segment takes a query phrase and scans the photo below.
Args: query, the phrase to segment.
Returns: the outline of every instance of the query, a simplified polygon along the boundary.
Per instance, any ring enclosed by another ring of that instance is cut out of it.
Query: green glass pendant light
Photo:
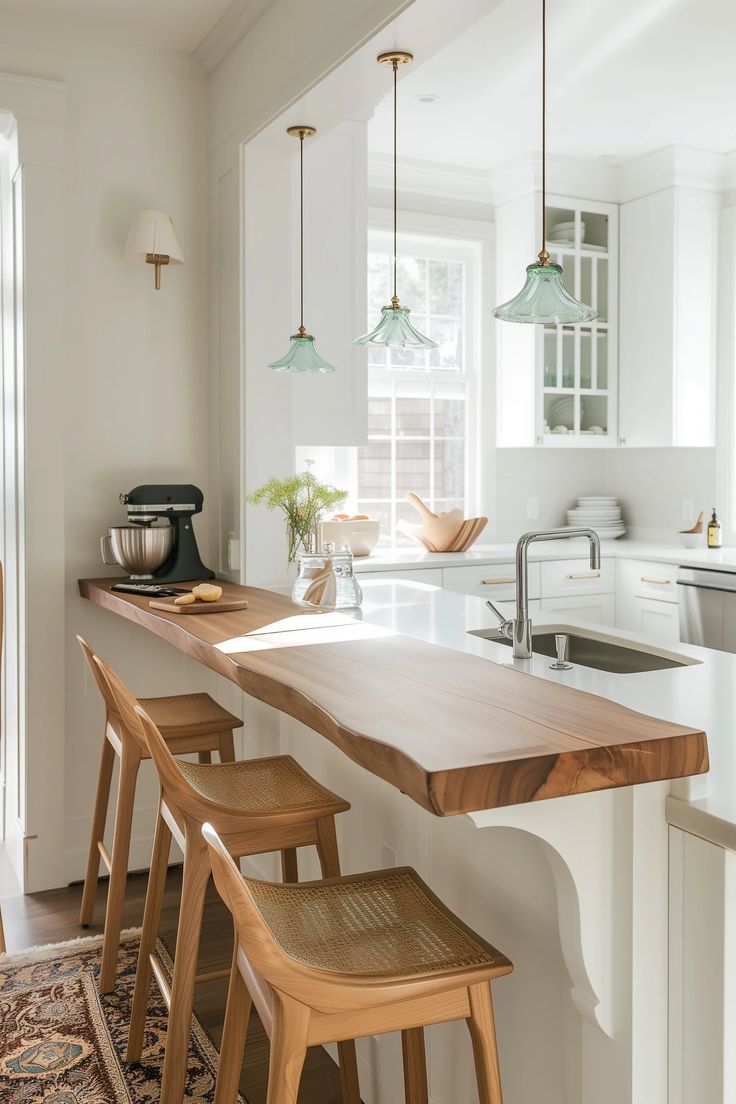
[[[291,345],[284,357],[269,364],[270,369],[278,371],[330,373],[337,370],[321,357],[316,350],[313,336],[308,334],[304,326],[304,168],[303,161],[304,139],[316,135],[316,128],[303,125],[288,127],[287,132],[290,136],[299,138],[300,144],[300,324],[296,334],[291,335]]]
[[[391,51],[378,56],[377,60],[380,65],[392,65],[393,75],[393,293],[390,305],[383,307],[378,325],[370,332],[355,339],[354,343],[358,345],[371,345],[383,347],[404,347],[434,349],[438,347],[437,342],[419,332],[410,321],[410,309],[400,305],[397,293],[397,73],[399,65],[404,65],[413,61],[413,55],[405,51]]]
[[[598,312],[572,297],[564,286],[562,266],[551,262],[546,246],[546,0],[542,0],[542,186],[541,191],[542,213],[542,248],[538,255],[537,261],[526,268],[526,281],[521,291],[512,299],[494,309],[492,315],[503,321],[519,323],[558,324],[588,323],[598,317]]]

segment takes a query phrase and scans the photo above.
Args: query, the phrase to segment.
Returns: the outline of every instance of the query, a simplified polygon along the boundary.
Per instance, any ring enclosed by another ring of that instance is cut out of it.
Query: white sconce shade
[[[132,261],[155,264],[155,288],[160,289],[160,271],[162,265],[175,264],[183,264],[184,260],[181,248],[178,242],[170,216],[164,212],[152,210],[143,210],[136,213],[131,222],[126,243],[125,252]]]

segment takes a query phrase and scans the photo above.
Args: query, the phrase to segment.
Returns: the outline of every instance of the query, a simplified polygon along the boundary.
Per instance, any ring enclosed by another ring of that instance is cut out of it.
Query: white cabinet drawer
[[[542,598],[541,609],[544,614],[553,614],[560,619],[571,618],[608,626],[613,626],[615,622],[615,599],[613,594],[593,594],[576,596],[549,598]]]
[[[640,560],[620,560],[618,564],[618,586],[622,595],[629,595],[677,604],[678,598],[676,581],[678,570],[678,565]]]
[[[644,634],[652,640],[665,644],[675,645],[680,643],[679,608],[677,604],[639,597],[636,601],[637,609],[637,622],[635,626],[635,631]]]
[[[415,569],[411,570],[397,569],[390,571],[360,571],[356,572],[358,580],[361,586],[370,580],[401,582],[418,582],[440,587],[443,585],[443,573],[441,568],[431,568],[427,569]]]
[[[491,599],[492,601],[513,599],[515,595],[516,571],[514,562],[495,564],[445,568],[443,572],[443,585],[447,589]],[[540,597],[540,563],[533,563],[528,565],[528,576],[529,598],[536,598]]]
[[[541,563],[541,592],[543,599],[578,594],[613,594],[615,589],[615,569],[613,560],[604,560],[598,569],[590,568],[588,558],[548,561]]]

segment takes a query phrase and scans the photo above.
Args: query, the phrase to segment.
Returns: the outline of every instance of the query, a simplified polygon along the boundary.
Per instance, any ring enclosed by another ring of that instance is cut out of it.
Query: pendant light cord
[[[542,247],[539,257],[540,264],[546,265],[550,264],[549,255],[546,248],[546,113],[546,0],[542,0],[542,32],[541,36],[542,54],[541,76],[542,92],[541,98],[542,108],[542,126],[541,130],[542,140],[541,193],[542,209],[541,213],[542,239]]]
[[[300,317],[299,336],[305,336],[306,332],[304,325],[304,177],[303,160],[304,140],[305,134],[302,130],[299,135],[300,141]]]
[[[392,306],[395,310],[399,305],[399,300],[397,294],[397,82],[398,62],[395,58],[392,63],[393,71],[393,193],[393,289]]]

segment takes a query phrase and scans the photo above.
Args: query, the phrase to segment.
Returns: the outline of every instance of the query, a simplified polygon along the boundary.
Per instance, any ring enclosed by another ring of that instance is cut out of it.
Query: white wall
[[[17,29],[0,44],[0,71],[62,82],[67,103],[60,209],[65,239],[60,265],[62,276],[51,288],[29,286],[26,293],[35,300],[37,332],[46,294],[49,312],[61,302],[66,322],[60,367],[28,358],[34,386],[42,386],[44,368],[57,374],[59,404],[51,407],[60,445],[38,437],[30,441],[29,471],[47,474],[58,514],[49,528],[37,510],[36,539],[43,540],[49,566],[63,574],[65,589],[53,600],[64,604],[65,639],[51,671],[29,656],[28,696],[38,698],[60,673],[67,704],[57,701],[53,726],[30,734],[42,760],[45,741],[50,766],[64,749],[63,807],[29,807],[29,821],[19,827],[28,836],[26,890],[64,884],[83,871],[101,736],[102,715],[96,692],[85,675],[75,633],[82,633],[142,695],[210,686],[214,678],[149,636],[88,605],[77,596],[76,578],[110,573],[100,567],[98,541],[106,526],[125,521],[117,493],[145,480],[199,483],[209,501],[207,402],[206,88],[203,75],[191,59],[158,51],[58,41],[43,43]],[[154,293],[152,269],[131,264],[122,255],[128,220],[135,209],[151,206],[168,210],[174,219],[187,264],[163,271],[161,292]],[[145,862],[149,847],[149,815],[134,828],[134,865]],[[206,516],[196,523],[205,561],[212,549]],[[154,790],[143,786],[140,808],[153,808]],[[54,767],[46,782],[59,794],[62,781]],[[37,774],[28,778],[29,794],[42,784]],[[55,861],[62,841],[63,861]]]
[[[700,510],[709,511],[716,503],[716,450],[712,448],[657,448],[641,449],[620,448],[611,450],[546,449],[499,449],[496,453],[497,479],[497,511],[494,534],[501,539],[514,539],[525,529],[564,525],[566,520],[565,512],[579,495],[610,494],[620,498],[629,535],[642,539],[674,541],[678,530],[687,527],[682,512],[682,499],[692,499],[695,516]],[[530,518],[526,509],[529,499],[538,501],[538,517]]]

